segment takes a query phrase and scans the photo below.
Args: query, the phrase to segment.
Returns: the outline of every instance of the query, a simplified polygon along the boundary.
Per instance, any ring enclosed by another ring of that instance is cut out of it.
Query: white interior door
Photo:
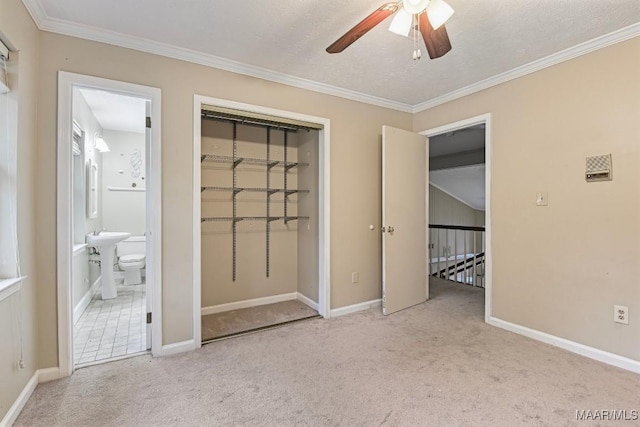
[[[423,302],[428,298],[427,257],[427,238],[428,230],[426,177],[428,172],[427,139],[422,135],[383,125],[382,154],[382,177],[383,271],[383,296],[382,300],[383,314],[387,315]]]

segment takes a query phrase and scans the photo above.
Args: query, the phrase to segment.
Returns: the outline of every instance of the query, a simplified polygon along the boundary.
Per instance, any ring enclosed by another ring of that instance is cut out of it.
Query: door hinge
[[[146,322],[147,324],[151,324],[152,322],[152,314],[153,313],[150,312],[146,313]]]
[[[146,128],[151,128],[151,119],[150,117],[146,117]]]

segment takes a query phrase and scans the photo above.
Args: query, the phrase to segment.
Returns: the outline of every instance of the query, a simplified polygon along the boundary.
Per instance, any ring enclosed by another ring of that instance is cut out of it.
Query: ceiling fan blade
[[[388,17],[397,11],[399,7],[398,3],[394,2],[384,4],[375,11],[365,18],[332,44],[325,50],[329,53],[337,53],[341,52],[381,22]]]
[[[451,50],[452,47],[446,30],[445,26],[441,25],[438,29],[434,30],[430,22],[426,13],[421,13],[419,16],[419,26],[430,58],[435,59],[441,57]]]

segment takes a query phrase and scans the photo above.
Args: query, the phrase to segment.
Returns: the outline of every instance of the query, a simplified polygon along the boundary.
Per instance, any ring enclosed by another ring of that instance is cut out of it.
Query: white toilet
[[[145,265],[145,261],[146,241],[145,236],[132,236],[116,244],[116,253],[118,257],[118,265],[120,269],[124,271],[124,285],[136,285],[142,283],[141,272]]]

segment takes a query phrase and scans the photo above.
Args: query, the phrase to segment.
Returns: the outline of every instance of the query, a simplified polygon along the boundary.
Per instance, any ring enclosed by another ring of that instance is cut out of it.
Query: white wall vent
[[[611,171],[612,159],[611,154],[589,157],[586,158],[586,169],[585,178],[587,182],[609,181],[612,180],[612,175]]]

